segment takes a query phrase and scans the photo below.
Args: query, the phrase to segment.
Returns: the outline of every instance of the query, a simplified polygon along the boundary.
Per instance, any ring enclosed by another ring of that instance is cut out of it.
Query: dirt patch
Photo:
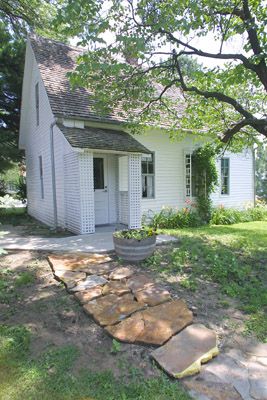
[[[52,271],[46,258],[47,254],[27,251],[10,251],[8,255],[0,257],[0,273],[8,274],[10,281],[10,295],[0,300],[0,324],[17,325],[21,324],[29,328],[32,334],[31,349],[31,356],[37,359],[40,354],[52,347],[66,345],[76,345],[80,351],[80,355],[75,363],[74,372],[84,368],[100,371],[111,369],[116,376],[121,376],[123,370],[128,371],[130,366],[141,369],[145,376],[155,376],[159,374],[152,364],[150,358],[152,347],[124,344],[120,344],[119,349],[114,348],[113,339],[85,313],[73,295],[68,293],[63,285],[54,279]],[[17,286],[15,281],[26,272],[32,275],[34,280]]]

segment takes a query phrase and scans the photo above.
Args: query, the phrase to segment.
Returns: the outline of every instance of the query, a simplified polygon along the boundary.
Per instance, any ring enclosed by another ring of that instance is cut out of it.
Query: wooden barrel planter
[[[113,239],[115,251],[118,256],[119,257],[126,261],[137,262],[141,261],[151,256],[154,252],[156,244],[156,234],[142,239],[128,238],[117,237],[115,232],[113,235]]]

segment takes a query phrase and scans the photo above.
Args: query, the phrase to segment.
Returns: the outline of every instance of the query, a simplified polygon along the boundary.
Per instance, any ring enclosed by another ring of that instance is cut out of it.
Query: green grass
[[[89,370],[75,370],[74,366],[79,354],[77,348],[73,346],[53,347],[36,358],[31,360],[29,351],[30,341],[30,335],[27,329],[22,326],[11,327],[7,326],[0,326],[0,398],[4,400],[80,400],[84,399],[109,400],[189,400],[190,398],[183,390],[178,382],[171,381],[162,374],[159,378],[145,379],[137,368],[126,380],[123,376],[117,381],[110,371],[95,373]]]
[[[165,276],[172,275],[179,275],[181,284],[185,288],[192,291],[197,291],[197,278],[207,282],[212,281],[218,283],[222,293],[238,300],[240,308],[250,316],[245,330],[248,334],[255,333],[259,340],[267,343],[267,225],[267,221],[244,223],[228,226],[216,226],[175,230],[164,230],[163,232],[179,237],[180,241],[179,245],[166,251],[159,250],[144,264]]]

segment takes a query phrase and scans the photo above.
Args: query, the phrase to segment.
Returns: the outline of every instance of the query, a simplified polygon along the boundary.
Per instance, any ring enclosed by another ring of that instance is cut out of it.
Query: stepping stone
[[[201,368],[201,363],[207,362],[219,353],[217,345],[217,340],[216,333],[201,324],[194,324],[189,326],[177,335],[172,338],[168,343],[152,352],[152,356],[163,369],[170,375],[176,378],[180,378],[198,373]]]
[[[192,313],[188,308],[183,300],[174,300],[169,302],[158,305],[136,313],[130,317],[116,325],[106,327],[106,329],[110,335],[119,340],[124,342],[135,343],[143,343],[148,344],[161,345],[167,341],[172,336],[187,326],[192,323]]]
[[[87,267],[86,271],[88,274],[97,275],[108,275],[118,266],[114,263],[102,263],[100,264],[94,264]]]
[[[103,292],[102,290],[103,295],[114,294],[118,296],[120,296],[124,294],[129,293],[131,292],[129,288],[126,283],[127,282],[117,281],[110,281],[108,284],[103,287]]]
[[[216,382],[216,383],[203,380],[199,381],[193,380],[195,381],[191,380],[183,383],[189,391],[189,395],[194,399],[213,400],[243,400],[243,399],[233,386],[233,385],[225,383],[220,382]]]
[[[138,301],[146,304],[149,306],[154,306],[165,302],[171,300],[171,296],[169,292],[169,291],[166,290],[154,285],[147,288],[146,289],[135,292],[135,297]]]
[[[92,300],[101,296],[102,294],[102,288],[101,286],[97,286],[83,291],[77,292],[75,292],[74,295],[78,301],[82,304],[84,304]]]
[[[72,288],[77,285],[78,282],[86,278],[86,273],[77,271],[70,271],[56,270],[54,273],[55,276],[59,279],[65,283],[65,284],[69,289]]]
[[[87,268],[91,264],[98,264],[105,263],[111,261],[111,258],[107,256],[99,254],[88,254],[84,253],[86,254],[82,254],[54,255],[54,254],[49,256],[48,259],[52,266],[54,271],[59,270],[82,271],[86,272]]]
[[[80,281],[77,286],[76,286],[69,290],[74,291],[81,291],[96,287],[97,286],[101,286],[107,283],[108,281],[104,278],[100,276],[94,275],[89,275],[84,281]]]
[[[121,280],[129,277],[134,274],[134,272],[131,268],[125,267],[118,267],[120,268],[116,268],[110,275],[109,278],[112,280]]]
[[[141,274],[139,275],[135,275],[129,279],[127,283],[129,287],[133,292],[134,293],[138,291],[138,290],[142,290],[154,284],[154,282],[152,279],[145,275],[141,275]]]
[[[93,317],[95,321],[99,323],[101,326],[112,325],[122,320],[134,312],[144,307],[145,305],[135,301],[133,295],[129,294],[120,297],[112,294],[106,296],[98,298],[84,305],[83,307],[86,312]]]

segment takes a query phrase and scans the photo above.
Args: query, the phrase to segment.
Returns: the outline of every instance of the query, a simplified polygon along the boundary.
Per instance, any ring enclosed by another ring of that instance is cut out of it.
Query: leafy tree
[[[58,25],[57,30],[53,26],[53,21],[56,15],[57,8],[56,3],[43,0],[9,0],[11,1],[0,0],[0,35],[1,39],[0,50],[0,171],[1,173],[22,159],[23,153],[18,151],[18,139],[22,85],[26,36],[29,31],[34,30],[39,33],[46,36],[59,38],[62,40],[63,36],[60,30],[62,26]]]
[[[90,45],[90,50],[81,57],[77,69],[71,76],[72,84],[89,86],[96,101],[95,107],[102,114],[108,113],[115,107],[120,107],[121,113],[131,117],[132,121],[136,121],[138,109],[138,122],[146,123],[153,121],[168,124],[170,130],[187,132],[188,129],[198,135],[212,137],[229,144],[234,137],[236,142],[249,143],[254,142],[257,136],[267,137],[266,97],[267,87],[267,68],[266,63],[267,43],[266,36],[267,8],[264,0],[219,0],[215,2],[210,0],[114,0],[108,1],[67,0],[60,12],[59,21],[64,21],[71,34],[79,36],[82,44]],[[192,74],[187,74],[183,67],[183,59],[194,60],[195,57],[217,60],[221,64],[214,68],[200,68]],[[217,40],[219,50],[215,53],[193,44],[192,38],[198,38],[200,43],[209,33]],[[242,52],[228,52],[225,45],[231,41],[244,41]],[[72,24],[74,14],[81,17]]]
[[[18,151],[17,143],[18,137],[20,115],[19,114],[21,98],[21,92],[24,62],[25,43],[23,39],[16,38],[14,39],[4,23],[0,21],[0,35],[2,39],[2,43],[0,49],[0,132],[0,145],[1,149],[0,156],[0,168],[1,172],[10,167],[11,163],[20,161],[22,156],[21,152]]]

